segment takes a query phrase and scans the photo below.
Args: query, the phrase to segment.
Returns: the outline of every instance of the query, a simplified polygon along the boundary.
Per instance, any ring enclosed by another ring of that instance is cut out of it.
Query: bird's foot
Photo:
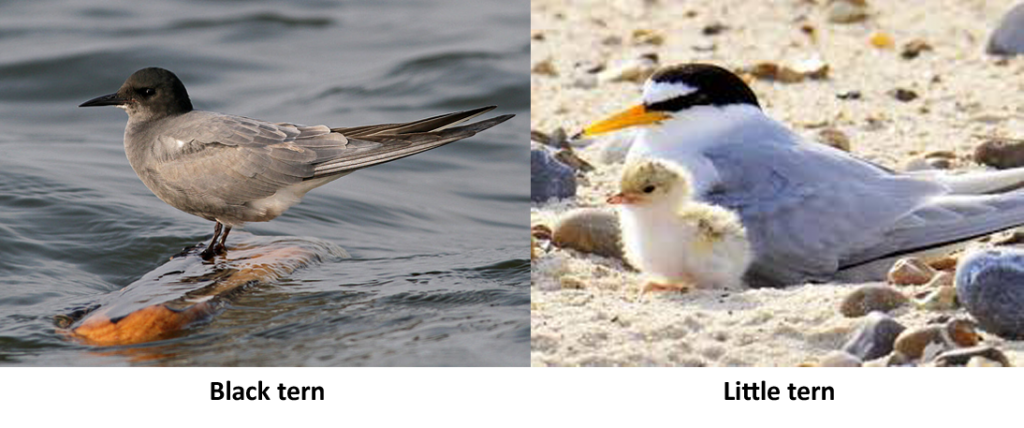
[[[199,254],[202,259],[208,261],[219,255],[226,255],[226,247],[219,243],[217,243],[208,247],[203,251]]]
[[[685,293],[689,291],[689,286],[678,284],[665,284],[651,281],[646,283],[644,287],[641,290],[637,300],[638,302],[642,302],[646,294],[653,292],[672,292]]]

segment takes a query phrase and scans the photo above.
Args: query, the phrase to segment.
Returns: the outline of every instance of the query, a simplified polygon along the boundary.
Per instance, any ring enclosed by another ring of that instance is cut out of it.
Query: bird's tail
[[[988,194],[1002,192],[1024,188],[1024,168],[1013,168],[1002,170],[973,172],[961,174],[950,174],[944,171],[933,170],[910,172],[905,175],[938,183],[948,187],[952,194],[971,195]]]

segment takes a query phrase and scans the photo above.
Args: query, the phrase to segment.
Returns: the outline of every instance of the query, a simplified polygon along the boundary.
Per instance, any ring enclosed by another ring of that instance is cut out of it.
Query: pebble
[[[730,28],[722,23],[713,23],[708,25],[707,25],[702,28],[702,34],[706,36],[712,36],[717,35]]]
[[[823,128],[818,134],[820,142],[837,149],[847,152],[851,151],[851,146],[850,141],[846,134],[835,128]]]
[[[867,6],[866,1],[860,0],[834,0],[828,5],[827,14],[829,21],[835,23],[852,23],[862,21],[868,17]]]
[[[908,303],[909,299],[897,290],[891,287],[882,285],[865,285],[855,290],[844,298],[840,305],[840,313],[847,317],[859,317],[874,311],[886,312],[904,305]]]
[[[935,365],[939,367],[958,366],[964,366],[968,364],[972,358],[981,357],[998,363],[1005,367],[1012,366],[1005,354],[991,345],[981,345],[975,347],[955,349],[944,352],[936,357],[934,361]]]
[[[946,331],[952,341],[957,345],[961,347],[970,347],[975,346],[981,341],[981,337],[978,333],[973,322],[966,319],[953,319],[946,323]]]
[[[896,89],[892,90],[888,93],[896,99],[903,102],[908,102],[918,98],[918,94],[912,90],[901,88]]]
[[[971,357],[966,366],[969,367],[1005,367],[1002,363],[979,355]]]
[[[923,298],[916,300],[917,306],[922,309],[939,311],[948,310],[952,310],[958,308],[956,293],[956,288],[950,285],[942,285],[936,289],[932,290]],[[942,274],[949,275],[947,272]]]
[[[1024,297],[1024,250],[1006,247],[995,247],[986,249],[971,251],[961,258],[955,278],[955,285],[959,302],[974,318],[982,329],[1006,339],[1024,339]]]
[[[551,59],[550,58],[541,61],[535,64],[531,69],[531,73],[541,75],[556,77],[559,75]]]
[[[552,236],[552,242],[555,246],[574,249],[578,251],[619,259],[623,258],[621,243],[621,234],[617,215],[611,210],[595,208],[580,208],[572,211],[563,216],[554,228]]]
[[[952,159],[946,158],[921,156],[917,156],[909,159],[904,163],[903,170],[907,172],[913,171],[936,170],[944,170],[951,169],[953,165]]]
[[[574,197],[576,193],[576,177],[573,169],[554,158],[550,151],[543,148],[531,148],[531,202],[546,202],[552,198],[559,199]]]
[[[1002,139],[997,138],[988,140],[977,147],[974,152],[974,160],[979,163],[999,169],[1005,169],[1024,166],[1024,140]]]
[[[624,162],[635,139],[638,129],[633,128],[618,132],[601,136],[599,141],[595,145],[598,149],[598,161],[604,164],[612,164]]]
[[[854,355],[864,361],[877,359],[892,352],[894,343],[899,334],[907,328],[886,314],[879,312],[871,312],[866,318],[863,324],[842,347],[843,352]]]
[[[759,79],[776,81],[783,83],[795,83],[803,81],[805,78],[818,79],[822,79],[827,78],[829,69],[828,65],[818,58],[814,57],[797,62],[792,66],[783,65],[773,62],[762,62],[739,70],[740,73],[744,73]]]
[[[920,259],[915,257],[906,257],[896,261],[888,273],[887,277],[889,282],[896,285],[920,285],[928,283],[936,274],[936,270]]]
[[[824,357],[822,359],[818,364],[819,367],[861,367],[863,362],[861,358],[843,351],[832,351]]]
[[[901,57],[907,60],[913,59],[919,56],[923,52],[932,50],[932,46],[926,42],[920,39],[915,39],[905,44],[901,51]]]
[[[638,83],[642,83],[646,81],[648,77],[656,71],[658,64],[658,58],[657,54],[649,53],[636,58],[624,61],[606,69],[597,74],[597,79],[599,83],[624,81]]]
[[[875,32],[869,39],[871,44],[875,47],[881,49],[888,49],[893,47],[895,43],[892,37],[886,33],[880,32]]]
[[[945,327],[942,325],[927,325],[927,326],[908,329],[900,333],[893,344],[893,350],[910,359],[919,359],[928,360],[930,356],[935,355],[940,352],[953,348],[953,344],[944,337],[944,331]]]
[[[659,46],[664,43],[664,36],[652,30],[643,29],[633,30],[632,37],[633,43],[639,45],[648,45]]]
[[[1024,3],[1020,3],[1012,9],[1005,15],[996,29],[990,37],[987,50],[990,54],[1003,55],[1012,55],[1024,53]]]

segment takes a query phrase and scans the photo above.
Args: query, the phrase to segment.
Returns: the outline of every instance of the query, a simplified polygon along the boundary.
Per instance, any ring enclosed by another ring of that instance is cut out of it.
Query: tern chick
[[[650,281],[645,290],[685,289],[690,287],[705,288],[739,288],[743,286],[742,278],[753,257],[745,230],[737,215],[723,208],[693,201],[690,174],[680,166],[667,161],[651,159],[637,159],[627,164],[622,174],[619,193],[609,198],[608,203],[619,205],[624,253],[628,261],[647,275]]]

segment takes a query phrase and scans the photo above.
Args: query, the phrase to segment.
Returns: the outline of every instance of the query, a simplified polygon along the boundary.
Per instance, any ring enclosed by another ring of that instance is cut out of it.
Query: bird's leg
[[[217,250],[219,254],[226,254],[226,240],[231,230],[231,227],[225,225],[223,234],[221,237],[219,245]]]
[[[222,225],[220,222],[216,222],[214,233],[213,237],[210,243],[204,251],[199,254],[205,260],[211,260],[215,255],[219,253],[215,248],[217,244],[218,239],[221,234],[222,229]]]

